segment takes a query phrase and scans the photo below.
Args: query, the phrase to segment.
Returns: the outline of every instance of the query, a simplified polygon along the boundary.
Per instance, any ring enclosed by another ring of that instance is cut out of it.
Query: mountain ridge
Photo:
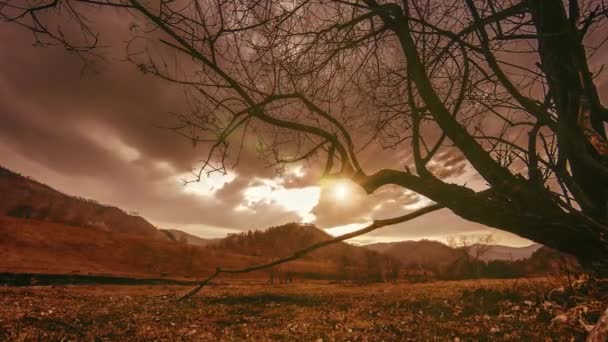
[[[542,245],[537,243],[533,243],[527,246],[518,247],[496,244],[492,244],[484,245],[476,243],[465,248],[471,256],[476,257],[483,261],[504,260],[512,261],[526,259],[531,257],[533,253],[542,247]],[[363,245],[361,246],[381,252],[385,252],[394,248],[398,245],[402,245],[404,248],[406,244],[412,246],[418,244],[433,244],[439,248],[445,247],[449,248],[456,249],[440,241],[425,239],[419,240],[407,240],[388,242],[374,243]],[[479,251],[479,255],[477,255],[477,251]],[[436,245],[441,244],[442,246]]]
[[[159,229],[141,217],[130,214],[119,208],[100,204],[95,201],[65,194],[37,181],[0,167],[0,255],[4,253],[5,265],[22,272],[37,270],[64,272],[143,273],[149,276],[169,275],[186,277],[203,274],[217,267],[236,268],[266,263],[292,254],[315,243],[333,238],[325,231],[309,224],[294,223],[229,235],[222,239],[207,239],[175,229]],[[297,260],[277,268],[309,277],[321,277],[358,282],[379,281],[398,278],[400,269],[429,270],[438,275],[462,272],[473,263],[501,261],[518,262],[534,254],[540,256],[529,265],[519,264],[508,274],[522,274],[552,268],[551,261],[562,258],[561,254],[533,245],[521,248],[498,245],[485,246],[479,258],[470,258],[482,246],[474,245],[464,248],[453,248],[437,241],[427,240],[369,244],[362,246],[341,242],[314,251]],[[476,272],[469,276],[478,277]]]
[[[100,229],[102,230],[151,238],[157,240],[169,240],[168,236],[141,216],[130,214],[118,207],[101,204],[94,200],[69,195],[54,189],[48,185],[0,166],[0,215],[54,222],[77,226]]]

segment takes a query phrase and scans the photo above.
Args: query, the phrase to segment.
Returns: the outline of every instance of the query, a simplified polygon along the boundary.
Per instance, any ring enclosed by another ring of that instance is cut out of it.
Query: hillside
[[[34,180],[20,175],[7,169],[0,167],[0,215],[60,223],[75,226],[100,229],[105,231],[138,236],[156,240],[169,240],[168,236],[140,216],[131,215],[116,207],[103,205],[92,200],[66,195]]]
[[[454,249],[438,241],[421,240],[419,241],[407,241],[369,244],[364,246],[369,249],[383,253],[387,253],[399,258],[406,265],[412,263],[416,264],[421,262],[426,265],[428,260],[440,260],[453,261],[461,255],[460,253],[454,253]],[[474,244],[467,249],[471,256],[476,256],[479,248],[485,249],[479,255],[480,260],[484,261],[503,260],[512,261],[530,258],[534,253],[543,246],[539,244],[534,244],[523,247],[515,247],[500,245],[484,245]]]
[[[0,217],[0,272],[24,272],[39,273],[116,275],[142,277],[155,277],[164,276],[176,278],[199,277],[212,273],[216,266],[235,267],[257,262],[257,259],[188,245],[167,240],[156,240],[134,235],[110,232],[94,228],[86,228],[42,221],[9,217]]]
[[[485,245],[477,260],[477,250],[482,246],[474,245],[467,248],[454,248],[437,241],[422,240],[420,241],[407,241],[364,245],[368,249],[384,253],[400,261],[404,269],[418,271],[423,274],[429,273],[437,277],[446,279],[491,278],[506,278],[528,276],[538,276],[550,274],[559,274],[567,271],[576,273],[581,268],[574,257],[558,252],[547,247],[536,244],[524,247],[513,247],[497,245]]]
[[[102,205],[94,201],[66,195],[38,182],[0,167],[0,257],[3,261],[0,272],[14,272],[111,275],[147,277],[198,278],[212,273],[215,267],[240,268],[263,263],[290,255],[296,251],[333,237],[312,225],[292,223],[267,229],[229,235],[223,239],[205,239],[174,229],[158,229],[141,217],[129,214],[119,208]],[[436,241],[421,240],[374,244],[360,247],[341,242],[315,251],[298,260],[274,269],[246,276],[278,278],[285,282],[285,277],[320,278],[360,282],[393,280],[398,278],[401,270],[415,270],[448,277],[513,276],[525,274],[541,274],[558,269],[565,259],[572,266],[575,262],[556,252],[534,245],[522,248],[493,245],[483,247],[487,249],[473,267],[464,249],[455,249]],[[478,246],[474,245],[467,249],[473,256]]]
[[[28,219],[0,216],[0,272],[22,273],[105,275],[153,278],[161,277],[175,279],[199,279],[213,273],[216,267],[239,268],[264,263],[273,258],[263,255],[253,256],[235,252],[222,248],[193,246],[180,242],[156,240],[134,235],[116,233],[95,228],[85,228],[58,223]],[[335,279],[339,277],[338,269],[336,265],[323,259],[313,257],[292,262],[287,266],[276,269],[275,272],[288,272],[295,277],[308,277],[326,279]],[[267,279],[270,271],[261,271],[241,276],[249,278]]]
[[[238,268],[258,264],[289,255],[295,251],[316,242],[332,238],[327,233],[312,226],[293,224],[231,236],[224,239],[205,239],[174,229],[158,229],[141,217],[129,214],[118,208],[100,204],[95,201],[64,194],[34,180],[20,175],[4,168],[0,168],[0,256],[3,260],[0,272],[18,272],[73,274],[96,274],[144,277],[200,277],[213,272],[216,267]],[[269,273],[277,272],[316,278],[349,279],[362,281],[386,279],[390,265],[399,264],[393,259],[357,246],[340,243],[315,252],[305,258],[280,267]]]
[[[230,235],[213,246],[217,249],[252,256],[261,256],[271,259],[275,259],[291,255],[296,251],[318,242],[327,240],[333,237],[312,225],[293,223],[283,225],[262,230],[249,231],[245,233]],[[344,280],[363,281],[389,280],[397,277],[400,266],[398,261],[393,257],[361,247],[340,242],[312,252],[304,256],[302,260],[321,262],[329,269],[335,270],[338,279]]]
[[[483,253],[479,256],[481,260],[485,261],[500,260],[508,260],[512,261],[526,259],[531,257],[533,253],[540,249],[543,246],[539,244],[533,244],[528,246],[522,247],[515,247],[499,245],[493,245],[483,246]],[[482,246],[475,244],[470,247],[470,251],[469,251],[472,255],[476,255],[476,251]]]
[[[406,241],[385,243],[381,243],[366,245],[364,247],[374,251],[382,252],[395,258],[400,261],[403,267],[407,269],[414,269],[419,268],[441,272],[463,257],[463,251],[454,249],[438,241],[421,240],[419,241]]]
[[[172,241],[185,243],[189,245],[196,246],[206,246],[217,242],[221,239],[205,239],[179,230],[173,229],[159,229],[163,233]]]

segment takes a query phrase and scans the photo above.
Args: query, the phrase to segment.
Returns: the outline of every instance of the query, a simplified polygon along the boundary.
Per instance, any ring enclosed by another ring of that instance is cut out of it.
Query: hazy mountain
[[[454,249],[438,241],[421,240],[419,241],[407,241],[371,244],[363,246],[368,249],[384,253],[393,257],[400,261],[405,268],[419,268],[435,270],[439,271],[448,267],[464,256],[463,251]]]
[[[422,240],[372,244],[363,246],[369,249],[387,254],[399,260],[405,269],[424,272],[429,272],[438,277],[449,279],[461,279],[483,277],[494,277],[503,278],[527,276],[535,276],[562,273],[566,270],[574,272],[581,269],[574,257],[556,251],[538,244],[522,247],[514,247],[498,245],[481,245],[477,244],[464,248],[453,248],[437,241]]]
[[[391,255],[398,258],[406,265],[419,263],[426,264],[440,262],[441,259],[447,263],[453,261],[462,255],[459,251],[438,241],[421,240],[419,241],[407,241],[369,244],[364,246],[369,249]],[[512,261],[530,258],[542,245],[538,244],[522,247],[515,247],[500,245],[484,245],[474,244],[468,248],[469,254],[475,257],[479,254],[479,259],[483,261],[502,260],[507,260]]]
[[[509,261],[520,260],[530,258],[533,254],[535,252],[543,246],[539,244],[534,244],[523,247],[515,247],[500,245],[489,245],[483,246],[476,244],[471,246],[469,251],[471,255],[476,256],[478,251],[480,251],[479,258],[484,261],[501,260],[511,260]]]
[[[221,239],[205,239],[182,231],[174,229],[159,229],[172,241],[184,243],[195,246],[205,246],[216,243]]]

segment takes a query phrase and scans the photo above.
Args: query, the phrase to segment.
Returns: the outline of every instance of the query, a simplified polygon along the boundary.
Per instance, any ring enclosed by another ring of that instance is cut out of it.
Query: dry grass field
[[[608,303],[605,299],[578,303],[575,296],[566,297],[554,289],[564,284],[557,280],[543,279],[484,280],[411,284],[376,284],[363,286],[322,283],[299,283],[272,286],[259,283],[221,282],[205,288],[195,298],[177,303],[170,300],[177,294],[183,293],[190,288],[171,286],[79,286],[57,287],[0,287],[0,340],[13,341],[152,341],[445,341],[578,341],[584,338],[584,324],[595,320]]]

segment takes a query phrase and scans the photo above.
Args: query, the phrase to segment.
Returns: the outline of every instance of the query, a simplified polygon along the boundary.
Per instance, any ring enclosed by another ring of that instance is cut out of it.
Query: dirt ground
[[[560,281],[544,279],[484,280],[446,282],[355,285],[320,283],[297,283],[282,285],[220,283],[204,288],[199,295],[187,301],[177,303],[170,300],[176,295],[187,292],[189,287],[165,286],[108,286],[26,287],[0,287],[0,341],[154,341],[431,341],[502,341],[578,341],[584,338],[586,324],[592,324],[608,303],[606,299],[587,301],[584,305],[562,295]]]

